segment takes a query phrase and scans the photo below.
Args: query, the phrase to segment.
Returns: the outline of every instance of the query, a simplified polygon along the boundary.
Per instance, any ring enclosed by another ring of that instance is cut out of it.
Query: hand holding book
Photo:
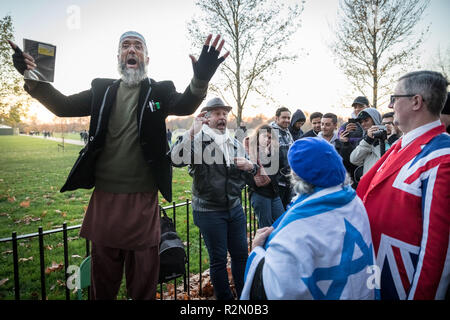
[[[32,80],[44,82],[53,82],[54,80],[55,57],[56,53],[56,47],[52,45],[32,40],[24,39],[24,52],[15,44],[8,40],[15,52],[13,55],[13,62],[16,69],[23,75],[25,80]]]
[[[27,70],[34,70],[36,67],[36,65],[33,57],[27,53],[22,52],[22,51],[16,44],[9,40],[8,41],[15,53],[12,56],[13,60],[13,64],[16,69],[19,73],[23,75],[26,69]]]

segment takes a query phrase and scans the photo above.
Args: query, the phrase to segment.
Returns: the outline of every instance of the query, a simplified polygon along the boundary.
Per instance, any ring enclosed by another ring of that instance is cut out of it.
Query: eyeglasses
[[[397,98],[404,97],[413,97],[417,95],[418,94],[408,94],[404,95],[391,95],[390,98],[390,105],[394,104],[395,103],[395,99]],[[425,100],[422,96],[422,101],[426,101]]]
[[[121,48],[122,50],[126,50],[132,46],[138,51],[142,51],[144,49],[143,44],[139,43],[141,42],[130,43],[126,41],[122,43]]]

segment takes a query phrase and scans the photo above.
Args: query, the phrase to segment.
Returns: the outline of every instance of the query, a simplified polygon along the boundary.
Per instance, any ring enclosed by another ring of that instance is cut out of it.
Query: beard
[[[126,61],[119,61],[118,64],[118,71],[121,76],[121,80],[126,84],[130,86],[134,86],[140,83],[143,79],[147,78],[147,67],[143,61],[138,62],[138,68],[136,69],[130,69],[126,67]]]

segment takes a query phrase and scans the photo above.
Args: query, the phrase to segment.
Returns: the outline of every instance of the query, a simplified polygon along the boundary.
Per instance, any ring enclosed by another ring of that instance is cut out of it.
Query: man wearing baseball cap
[[[183,93],[178,93],[171,81],[159,82],[147,77],[147,67],[149,63],[147,45],[144,37],[136,31],[127,31],[120,36],[118,45],[117,64],[120,79],[93,79],[90,89],[66,97],[49,83],[25,80],[25,90],[57,116],[64,117],[77,117],[90,116],[89,141],[81,153],[60,192],[82,188],[89,189],[95,187],[79,234],[92,242],[91,267],[91,298],[96,299],[115,299],[119,289],[125,268],[128,296],[134,299],[154,299],[159,275],[159,252],[160,230],[158,202],[158,190],[168,202],[172,202],[172,174],[170,161],[165,157],[168,150],[165,121],[168,115],[188,115],[193,113],[205,97],[209,81],[222,61],[228,56],[229,52],[218,58],[225,41],[218,36],[211,43],[212,35],[207,36],[200,58],[190,56],[194,73],[192,80]],[[36,67],[34,59],[10,41],[15,52],[13,56],[14,66],[21,74]]]
[[[262,300],[304,300],[375,299],[376,281],[371,281],[370,267],[374,264],[374,257],[369,222],[365,208],[354,190],[348,185],[349,181],[341,158],[333,146],[323,139],[308,137],[296,141],[289,150],[288,155],[289,164],[293,172],[292,181],[293,189],[297,194],[288,210],[270,227],[259,229],[253,242],[254,248],[249,257],[246,272],[245,284],[241,299]]]
[[[218,300],[230,300],[234,298],[228,278],[227,267],[227,252],[231,257],[231,270],[235,286],[237,297],[241,294],[248,252],[246,232],[246,220],[241,201],[241,191],[245,185],[246,181],[251,182],[259,167],[249,160],[241,143],[236,139],[230,136],[227,127],[227,121],[228,113],[232,108],[224,103],[220,98],[213,98],[206,103],[190,128],[184,135],[180,136],[172,148],[171,157],[173,165],[179,167],[189,165],[189,173],[193,177],[192,190],[192,203],[194,222],[199,228],[205,242],[210,257],[210,273],[215,295]]]
[[[344,160],[344,164],[348,172],[352,173],[356,170],[357,166],[353,165],[350,160],[350,155],[362,139],[364,135],[364,131],[362,127],[357,118],[361,111],[369,107],[369,103],[368,99],[364,96],[358,96],[353,100],[352,106],[354,109],[349,120],[342,125],[339,129],[337,134],[339,139],[335,142],[335,146],[338,152]],[[356,181],[353,185],[354,188],[356,188],[357,184]]]

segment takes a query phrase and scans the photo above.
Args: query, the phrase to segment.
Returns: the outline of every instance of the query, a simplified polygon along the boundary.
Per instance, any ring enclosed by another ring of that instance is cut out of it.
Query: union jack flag
[[[368,213],[375,252],[377,265],[381,268],[381,299],[445,299],[450,281],[450,251],[449,247],[450,211],[450,136],[446,133],[443,125],[437,125],[418,137],[409,144],[401,148],[401,140],[387,152],[361,180],[356,193],[362,198]]]

